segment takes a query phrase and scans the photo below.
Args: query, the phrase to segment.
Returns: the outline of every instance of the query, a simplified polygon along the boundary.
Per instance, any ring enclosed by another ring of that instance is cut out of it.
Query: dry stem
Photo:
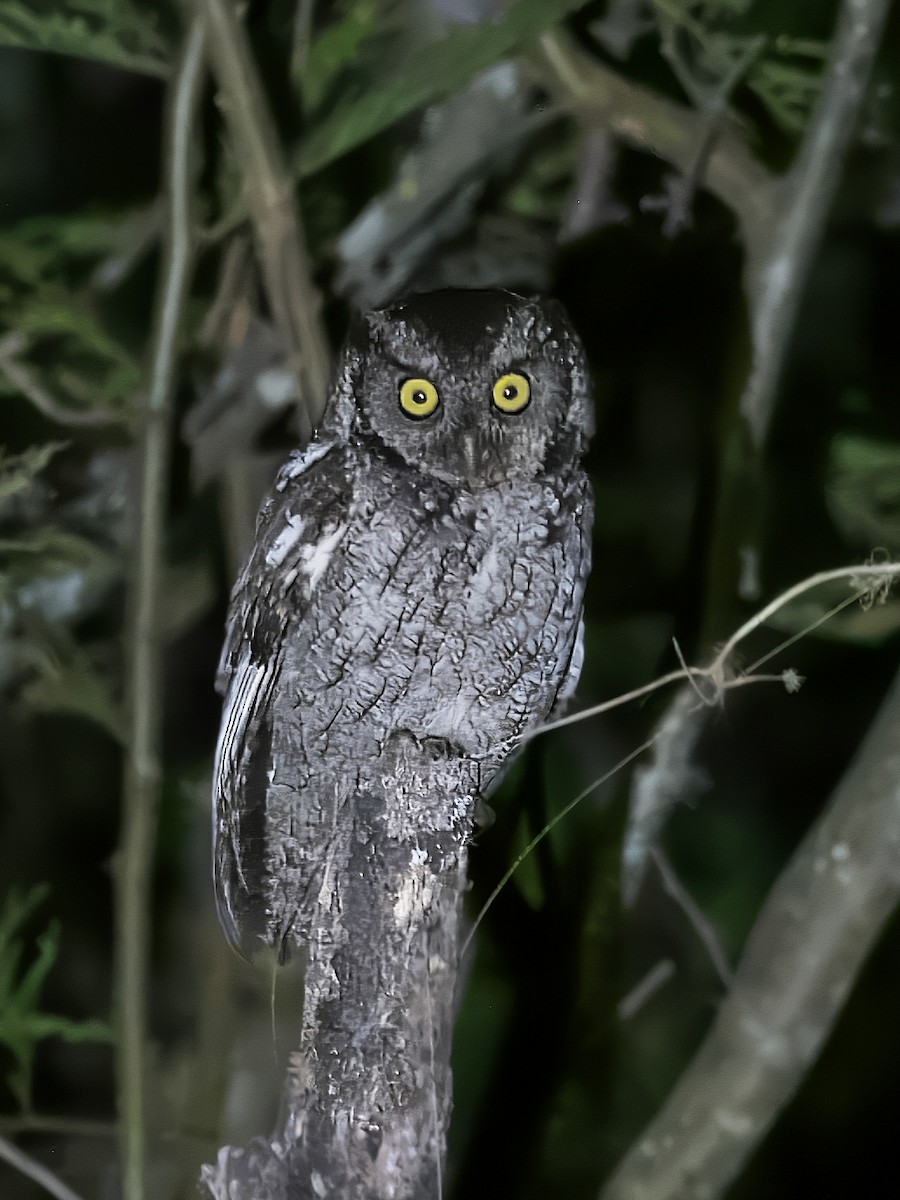
[[[0,1158],[44,1189],[48,1193],[60,1200],[81,1200],[78,1194],[68,1187],[56,1174],[14,1145],[5,1138],[0,1135]]]
[[[125,1200],[142,1200],[144,1193],[144,1053],[147,1036],[146,1005],[150,880],[159,785],[160,669],[159,597],[163,551],[162,543],[168,473],[170,413],[177,363],[177,341],[190,275],[192,255],[192,135],[202,76],[204,34],[201,20],[195,20],[186,38],[170,94],[165,155],[166,233],[149,386],[144,406],[137,507],[137,546],[130,586],[127,637],[127,689],[128,731],[121,838],[116,861],[117,902],[116,934],[119,1034],[118,1078]]]
[[[771,421],[778,387],[811,263],[816,253],[860,113],[870,73],[891,0],[844,0],[833,44],[830,64],[821,96],[792,167],[780,188],[776,222],[764,238],[763,252],[752,253],[748,245],[747,290],[751,308],[753,364],[739,408],[748,425],[754,445],[758,448],[764,443]]]
[[[298,372],[301,386],[301,438],[308,440],[324,407],[330,375],[330,351],[320,319],[321,299],[311,279],[311,266],[297,212],[291,177],[288,173],[246,37],[230,0],[196,0],[196,6],[206,22],[210,61],[217,80],[238,166],[242,174],[269,304],[291,367]]]
[[[718,704],[725,691],[756,682],[781,682],[790,687],[792,677],[787,672],[775,675],[734,674],[731,662],[734,652],[739,644],[780,610],[807,592],[827,583],[847,579],[856,585],[856,595],[848,598],[850,602],[865,598],[872,586],[884,581],[891,581],[900,576],[900,564],[885,563],[851,566],[820,572],[801,581],[780,594],[745,622],[728,639],[707,667],[683,666],[648,683],[590,708],[542,725],[531,733],[531,737],[593,717],[631,702],[676,682],[685,681],[693,685],[698,694],[698,703],[710,706]],[[697,687],[698,681],[707,681],[713,686],[710,695],[704,695]],[[796,641],[803,633],[794,635],[778,649]],[[768,660],[773,654],[767,654],[759,663]]]

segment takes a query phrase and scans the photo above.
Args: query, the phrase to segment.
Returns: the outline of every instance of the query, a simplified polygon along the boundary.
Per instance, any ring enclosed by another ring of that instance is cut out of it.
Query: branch
[[[117,855],[116,943],[120,1039],[118,1073],[124,1188],[126,1200],[142,1200],[144,1193],[144,1112],[143,1097],[150,878],[159,785],[160,665],[159,598],[162,569],[162,540],[168,476],[170,414],[177,360],[177,341],[188,287],[192,256],[192,135],[202,79],[204,33],[201,20],[195,20],[186,38],[170,93],[165,154],[166,234],[149,387],[144,406],[138,502],[136,555],[130,584],[127,635],[127,701],[129,738],[125,766],[121,839]]]
[[[619,139],[668,161],[688,176],[696,170],[698,155],[709,134],[709,118],[626,79],[582,49],[571,35],[557,27],[542,34],[539,53],[547,70],[548,85],[558,99],[591,125],[602,125]],[[744,242],[749,248],[768,238],[773,215],[777,182],[747,148],[739,127],[732,121],[723,121],[705,160],[703,184],[734,211],[740,223]]]
[[[704,164],[703,184],[736,212],[745,248],[744,282],[750,310],[754,362],[739,406],[756,449],[763,445],[771,420],[777,390],[807,275],[819,242],[861,108],[870,72],[891,0],[844,0],[824,89],[792,168],[783,179],[774,178],[749,152],[739,125],[726,121],[719,127]],[[616,137],[669,161],[690,179],[710,130],[707,117],[626,80],[582,49],[571,36],[556,28],[542,35],[540,47],[551,90],[584,120],[605,125]]]
[[[292,823],[294,844],[308,852],[317,872],[298,889],[287,873],[283,885],[295,907],[285,939],[307,954],[302,1015],[298,1013],[296,1050],[291,1054],[282,1117],[275,1135],[243,1147],[221,1147],[215,1163],[202,1167],[202,1183],[212,1200],[289,1200],[316,1195],[351,1200],[438,1200],[443,1194],[443,1167],[451,1098],[450,1052],[460,960],[459,941],[467,858],[478,788],[478,766],[437,738],[420,741],[401,731],[387,739],[378,783],[349,782],[362,790],[347,793],[341,780],[321,791],[297,814],[294,787],[287,787],[285,819]],[[279,758],[274,772],[288,779],[297,777],[289,759]]]
[[[56,1174],[14,1145],[5,1138],[0,1135],[0,1159],[4,1160],[21,1173],[33,1181],[58,1200],[81,1200],[80,1196],[66,1185]]]
[[[864,99],[867,84],[891,0],[843,0],[824,88],[792,167],[780,187],[778,210],[780,217],[769,237],[767,253],[748,263],[746,284],[751,308],[753,366],[739,405],[757,449],[763,445],[770,425],[778,386],[810,266],[817,250]]]
[[[722,1195],[796,1089],[827,1038],[862,965],[900,898],[900,791],[895,764],[900,760],[900,679],[898,675],[861,748],[826,809],[772,889],[751,933],[731,991],[702,1047],[659,1114],[639,1138],[600,1195],[603,1200],[712,1200]]]
[[[694,788],[698,774],[691,759],[709,711],[720,704],[727,691],[753,683],[780,682],[790,691],[797,691],[802,681],[791,668],[773,676],[756,673],[761,665],[856,601],[866,606],[886,600],[894,580],[900,575],[900,564],[869,563],[820,572],[785,590],[740,626],[727,640],[707,667],[688,667],[678,652],[682,667],[637,688],[582,711],[540,725],[525,735],[529,739],[607,712],[680,681],[684,685],[673,698],[651,736],[584,789],[534,836],[501,878],[475,919],[463,949],[463,955],[491,905],[525,858],[577,805],[649,749],[653,751],[653,762],[636,770],[631,789],[628,823],[623,842],[622,895],[626,906],[635,901],[649,858],[653,857],[660,831],[671,810]],[[735,674],[732,659],[738,645],[773,615],[810,590],[835,581],[848,580],[854,590],[850,596],[775,647],[742,672]],[[723,979],[727,972],[720,961],[716,967]]]
[[[709,694],[697,696],[697,707],[712,707],[718,704],[724,692],[749,683],[778,680],[787,684],[791,682],[786,673],[776,676],[760,676],[752,673],[779,650],[816,628],[839,610],[856,601],[864,603],[886,599],[894,580],[900,576],[900,563],[869,563],[831,569],[808,577],[784,591],[745,621],[724,643],[708,666],[683,666],[634,689],[581,711],[543,724],[528,732],[528,739],[597,716],[650,694],[675,682],[689,682],[697,694],[700,681],[710,684]],[[826,584],[847,579],[854,592],[832,610],[761,659],[743,674],[734,674],[732,660],[738,645],[778,612],[806,593]]]
[[[297,370],[300,379],[302,438],[308,439],[324,407],[330,376],[330,350],[320,319],[321,298],[312,282],[309,258],[297,213],[291,177],[288,173],[243,27],[238,20],[231,0],[195,0],[197,10],[205,19],[209,43],[210,64],[216,76],[239,170],[242,174],[269,304],[292,369]]]

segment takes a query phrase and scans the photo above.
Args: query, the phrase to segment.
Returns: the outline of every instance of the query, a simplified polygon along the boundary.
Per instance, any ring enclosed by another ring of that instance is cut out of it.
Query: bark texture
[[[441,1173],[451,1106],[450,1054],[459,958],[461,905],[477,787],[477,765],[455,756],[448,743],[399,734],[388,748],[383,788],[356,796],[329,847],[330,862],[316,899],[320,919],[309,946],[302,1024],[286,1085],[283,1119],[271,1140],[260,1139],[247,1148],[223,1147],[215,1165],[203,1168],[203,1183],[217,1200],[436,1200],[442,1195]]]

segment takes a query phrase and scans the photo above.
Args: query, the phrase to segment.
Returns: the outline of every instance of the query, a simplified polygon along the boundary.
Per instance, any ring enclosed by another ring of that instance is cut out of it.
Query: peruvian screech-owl
[[[590,384],[582,350],[560,305],[497,291],[449,291],[420,295],[362,318],[346,344],[317,439],[288,459],[260,513],[254,547],[234,589],[219,681],[226,700],[215,768],[215,876],[220,918],[231,940],[247,952],[263,941],[283,949],[306,936],[304,897],[331,868],[328,843],[361,792],[384,776],[385,748],[400,734],[413,746],[439,743],[478,772],[482,793],[525,735],[572,693],[582,661],[581,613],[590,559],[592,497],[581,462],[592,427]]]

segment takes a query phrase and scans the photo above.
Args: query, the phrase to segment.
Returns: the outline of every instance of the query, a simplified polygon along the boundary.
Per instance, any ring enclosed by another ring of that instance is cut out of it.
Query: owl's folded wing
[[[287,461],[260,512],[254,546],[233,590],[217,683],[225,699],[215,760],[213,786],[214,879],[219,919],[231,943],[243,953],[279,939],[271,917],[270,865],[273,860],[267,807],[274,700],[280,686],[284,646],[307,609],[310,590],[309,564],[335,514],[346,511],[348,482],[343,452],[332,439],[313,443]]]

